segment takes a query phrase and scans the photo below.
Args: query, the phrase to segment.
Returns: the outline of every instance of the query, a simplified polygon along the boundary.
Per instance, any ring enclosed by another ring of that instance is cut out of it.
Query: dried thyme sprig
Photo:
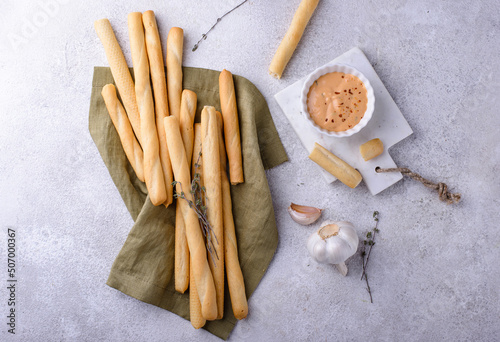
[[[172,182],[173,186],[179,185],[181,192],[174,191],[174,198],[180,198],[186,200],[188,203],[190,208],[196,211],[205,240],[206,248],[215,264],[214,253],[216,259],[219,260],[212,237],[215,239],[215,243],[219,243],[215,234],[214,233],[207,217],[206,208],[203,201],[204,195],[206,198],[206,191],[205,187],[200,185],[200,173],[195,173],[192,180],[190,192],[192,196],[193,200],[188,200],[185,196],[181,182],[176,181]],[[195,169],[199,167],[199,160],[201,156],[201,151],[195,164]]]
[[[366,238],[363,242],[362,252],[361,252],[363,267],[363,272],[361,278],[362,281],[365,277],[367,288],[367,290],[370,296],[370,302],[373,303],[373,300],[371,290],[368,279],[367,270],[368,262],[371,254],[372,248],[375,244],[375,236],[379,231],[378,226],[379,220],[378,216],[380,212],[376,211],[373,214],[374,221],[376,222],[375,226],[372,231],[367,232]],[[368,253],[366,253],[366,246],[368,246]]]
[[[208,33],[227,15],[244,4],[244,3],[248,1],[249,0],[245,0],[229,11],[224,14],[224,15],[217,19],[216,23],[204,34],[202,34],[202,38],[193,46],[192,50],[193,52],[196,51],[200,43],[207,38]]]

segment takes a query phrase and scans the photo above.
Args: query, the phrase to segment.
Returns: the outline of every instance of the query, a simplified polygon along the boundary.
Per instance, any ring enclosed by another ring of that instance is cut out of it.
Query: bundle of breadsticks
[[[246,318],[248,308],[243,277],[239,262],[229,183],[235,185],[244,182],[241,143],[235,90],[232,74],[226,70],[222,71],[219,79],[220,113],[214,108],[219,104],[206,104],[201,111],[201,123],[194,123],[198,105],[196,92],[183,88],[182,79],[183,29],[176,27],[172,28],[167,36],[166,65],[166,76],[159,32],[153,11],[130,13],[128,17],[129,34],[135,81],[131,77],[125,58],[108,19],[102,19],[95,22],[95,29],[103,45],[116,86],[109,84],[103,88],[102,95],[112,121],[118,133],[125,153],[138,178],[145,181],[152,204],[168,206],[175,201],[176,205],[174,275],[175,289],[182,293],[189,289],[191,323],[196,328],[201,328],[207,320],[222,319],[224,312],[224,287],[226,278],[234,316],[238,319]]]

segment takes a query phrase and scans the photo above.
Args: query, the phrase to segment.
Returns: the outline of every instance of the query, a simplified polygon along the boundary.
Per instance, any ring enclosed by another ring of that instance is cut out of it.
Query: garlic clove
[[[288,212],[294,221],[302,225],[309,225],[313,223],[318,220],[321,215],[322,209],[317,208],[308,206],[299,205],[292,203],[288,208]]]

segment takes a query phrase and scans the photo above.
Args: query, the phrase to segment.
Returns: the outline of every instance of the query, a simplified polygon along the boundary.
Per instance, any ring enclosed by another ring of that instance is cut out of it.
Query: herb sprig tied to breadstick
[[[180,192],[174,192],[174,198],[187,201],[189,207],[195,211],[199,219],[203,234],[206,240],[206,248],[213,260],[218,260],[219,257],[215,248],[215,245],[219,243],[210,223],[207,216],[207,209],[202,199],[205,195],[206,188],[200,185],[200,174],[195,172],[189,191],[192,195],[192,199],[187,198],[181,183],[177,181],[173,181],[174,186],[180,185]]]

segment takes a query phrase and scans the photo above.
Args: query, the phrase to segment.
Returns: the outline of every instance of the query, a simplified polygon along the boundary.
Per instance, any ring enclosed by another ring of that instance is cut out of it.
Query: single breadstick
[[[163,118],[169,115],[166,80],[164,64],[160,37],[154,12],[150,10],[143,13],[142,16],[145,33],[145,38],[152,79],[154,93],[155,107],[157,114],[157,118]]]
[[[235,92],[232,74],[228,70],[224,70],[220,73],[219,80],[219,89],[220,95],[221,111],[223,118],[226,149],[229,161],[229,172],[231,184],[235,185],[244,182],[240,136],[239,122],[238,115]]]
[[[315,142],[315,146],[309,157],[309,158],[349,187],[354,188],[361,182],[362,178],[361,174],[355,169],[344,161],[333,154],[322,146]]]
[[[183,53],[183,29],[176,27],[170,29],[167,39],[167,50],[166,54],[167,76],[168,100],[171,115],[176,116],[178,120],[180,117],[180,113],[181,95],[183,87],[182,59]]]
[[[184,89],[182,93],[181,105],[180,114],[180,124],[181,134],[186,151],[188,161],[188,165],[191,165],[192,154],[193,150],[194,136],[194,122],[197,106],[197,95],[192,91]]]
[[[189,259],[190,257],[188,244],[186,234],[186,230],[181,208],[180,202],[185,200],[181,198],[177,198],[176,201],[175,233],[174,252],[174,280],[175,290],[181,293],[185,292],[189,286],[190,282],[190,266]]]
[[[189,285],[189,251],[185,231],[185,227],[184,223],[178,202],[184,200],[177,198],[175,233],[175,273],[174,277],[175,281],[175,287],[177,291],[183,293]],[[196,111],[196,105],[197,97],[195,93],[189,90],[184,90],[182,94],[180,121],[180,126],[181,134],[186,152],[187,161],[188,165],[191,165],[192,150],[194,134],[193,130],[194,118]]]
[[[192,180],[197,174],[200,187],[204,186],[203,185],[202,164],[202,159],[201,150],[202,146],[201,137],[201,124],[197,122],[194,126],[194,143],[193,141],[194,148],[192,162]],[[194,280],[193,280],[192,275],[189,280],[191,289],[190,293],[192,292]],[[204,204],[205,199],[202,191],[202,197],[201,199]],[[190,272],[192,272],[192,266]],[[184,230],[185,232],[185,227]]]
[[[192,272],[193,272],[191,267],[190,274],[190,287],[189,296],[190,316],[190,320],[192,325],[195,329],[199,329],[205,325],[206,321],[203,317],[201,310],[201,304],[198,295],[197,291],[196,286]]]
[[[294,16],[291,24],[286,34],[280,44],[273,58],[269,68],[269,74],[276,78],[280,79],[285,68],[297,46],[307,25],[319,2],[319,0],[302,0]]]
[[[219,149],[217,115],[214,107],[210,106],[205,106],[201,112],[202,138],[203,174],[206,198],[207,217],[216,238],[214,242],[216,257],[209,259],[212,272],[214,279],[217,296],[218,319],[223,318],[224,308],[224,240],[221,191],[221,179]]]
[[[159,144],[159,149],[160,159],[162,167],[167,197],[167,201],[163,203],[166,207],[173,202],[173,188],[172,184],[173,178],[172,169],[167,147],[163,120],[169,113],[165,72],[160,38],[154,12],[152,11],[147,11],[142,14],[143,23],[145,30],[145,38],[150,68],[155,106],[156,121]]]
[[[380,139],[376,138],[369,141],[365,143],[360,146],[360,152],[364,160],[367,161],[374,158],[383,153],[384,147],[382,142]]]
[[[194,201],[190,191],[190,185],[191,181],[190,172],[177,118],[174,116],[168,116],[164,120],[168,146],[172,163],[174,177],[177,181],[176,188],[177,193],[183,192],[186,200],[177,202],[180,206],[185,225],[190,254],[192,262],[189,267],[193,269],[193,277],[196,283],[196,287],[202,308],[202,314],[205,319],[210,320],[216,319],[217,315],[217,303],[214,282],[207,258],[207,252],[202,233],[196,212],[189,205],[189,201]]]
[[[108,19],[101,19],[94,22],[94,28],[103,45],[110,68],[117,88],[123,102],[124,107],[128,116],[134,132],[138,140],[142,145],[140,117],[136,99],[134,84],[127,63]]]
[[[130,122],[122,105],[118,99],[115,86],[111,84],[107,84],[103,88],[101,93],[112,121],[119,135],[122,146],[128,159],[138,178],[144,183],[143,156],[143,152],[133,132]]]
[[[144,170],[145,180],[151,202],[156,206],[162,204],[167,200],[167,196],[164,176],[159,154],[159,147],[158,134],[156,129],[154,105],[150,81],[149,66],[145,42],[142,20],[142,13],[138,12],[128,14],[128,22],[132,59],[134,67],[136,97],[141,119],[141,126],[142,146],[144,153]]]
[[[219,132],[219,148],[221,167],[221,178],[222,192],[223,214],[225,261],[225,265],[227,277],[227,281],[230,295],[232,308],[235,318],[242,319],[246,317],[248,313],[248,305],[245,290],[245,286],[238,256],[237,242],[233,217],[232,212],[232,205],[229,180],[226,171],[226,154],[223,139],[223,127],[221,114],[217,112],[218,116]]]

